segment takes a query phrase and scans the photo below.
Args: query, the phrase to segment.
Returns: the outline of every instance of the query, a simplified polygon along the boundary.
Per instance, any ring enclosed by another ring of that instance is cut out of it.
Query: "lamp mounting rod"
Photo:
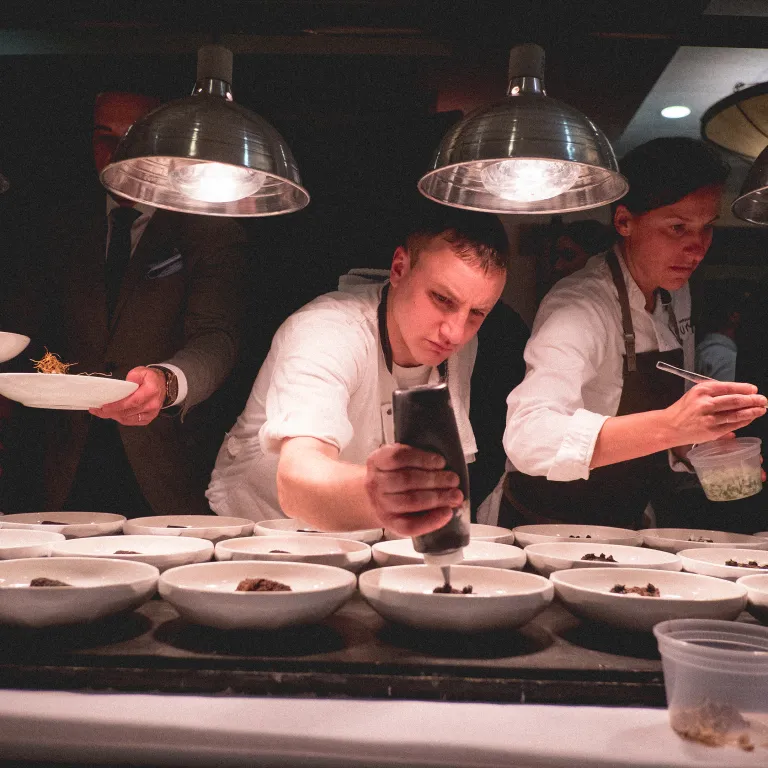
[[[545,50],[537,44],[522,44],[511,49],[509,59],[509,66],[508,71],[509,79],[524,77],[532,77],[544,80]]]
[[[231,86],[233,73],[233,53],[224,46],[211,44],[203,46],[198,50],[197,69],[197,81],[210,79],[223,81]]]

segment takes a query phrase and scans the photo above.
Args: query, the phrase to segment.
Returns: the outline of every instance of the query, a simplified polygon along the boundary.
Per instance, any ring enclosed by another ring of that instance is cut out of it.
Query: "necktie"
[[[112,210],[110,214],[111,220],[111,231],[107,253],[106,266],[106,291],[108,318],[111,319],[116,305],[123,276],[130,259],[131,251],[131,228],[136,219],[140,216],[140,212],[130,207],[119,207]]]

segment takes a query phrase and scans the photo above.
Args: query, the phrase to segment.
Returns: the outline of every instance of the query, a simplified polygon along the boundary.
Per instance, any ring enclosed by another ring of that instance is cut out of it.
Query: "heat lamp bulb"
[[[200,162],[192,164],[187,161],[171,162],[168,176],[170,184],[179,192],[191,198],[206,202],[231,202],[253,195],[261,188],[266,179],[266,174],[246,168],[212,162]]]
[[[484,167],[480,174],[481,181],[488,192],[503,199],[516,202],[530,202],[549,199],[558,196],[573,187],[579,176],[579,167],[575,164],[567,162],[542,159],[526,159],[521,158],[505,160],[493,163]]]

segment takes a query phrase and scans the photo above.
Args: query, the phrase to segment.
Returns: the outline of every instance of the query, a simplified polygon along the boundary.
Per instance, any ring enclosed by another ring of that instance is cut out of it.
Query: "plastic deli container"
[[[707,442],[692,448],[687,457],[695,469],[706,496],[711,501],[728,501],[748,497],[759,493],[762,488],[760,456],[761,438],[747,437]]]
[[[670,723],[677,733],[687,739],[712,746],[733,746],[748,750],[768,747],[768,628],[744,623],[714,620],[681,619],[662,622],[654,627],[662,662]]]

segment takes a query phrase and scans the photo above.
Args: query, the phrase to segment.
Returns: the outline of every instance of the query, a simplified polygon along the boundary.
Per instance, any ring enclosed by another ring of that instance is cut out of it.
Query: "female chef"
[[[613,222],[619,239],[611,250],[592,258],[583,269],[557,283],[540,305],[525,353],[527,369],[524,381],[509,394],[504,446],[514,470],[507,473],[499,524],[562,522],[606,524],[637,528],[663,472],[685,469],[684,456],[690,444],[724,437],[765,413],[766,400],[752,384],[719,382],[701,383],[684,392],[684,380],[655,368],[659,360],[690,369],[694,363],[694,339],[690,321],[689,279],[710,246],[728,169],[715,150],[695,139],[662,137],[635,148],[624,158],[620,168],[630,183],[629,193],[615,206]]]

